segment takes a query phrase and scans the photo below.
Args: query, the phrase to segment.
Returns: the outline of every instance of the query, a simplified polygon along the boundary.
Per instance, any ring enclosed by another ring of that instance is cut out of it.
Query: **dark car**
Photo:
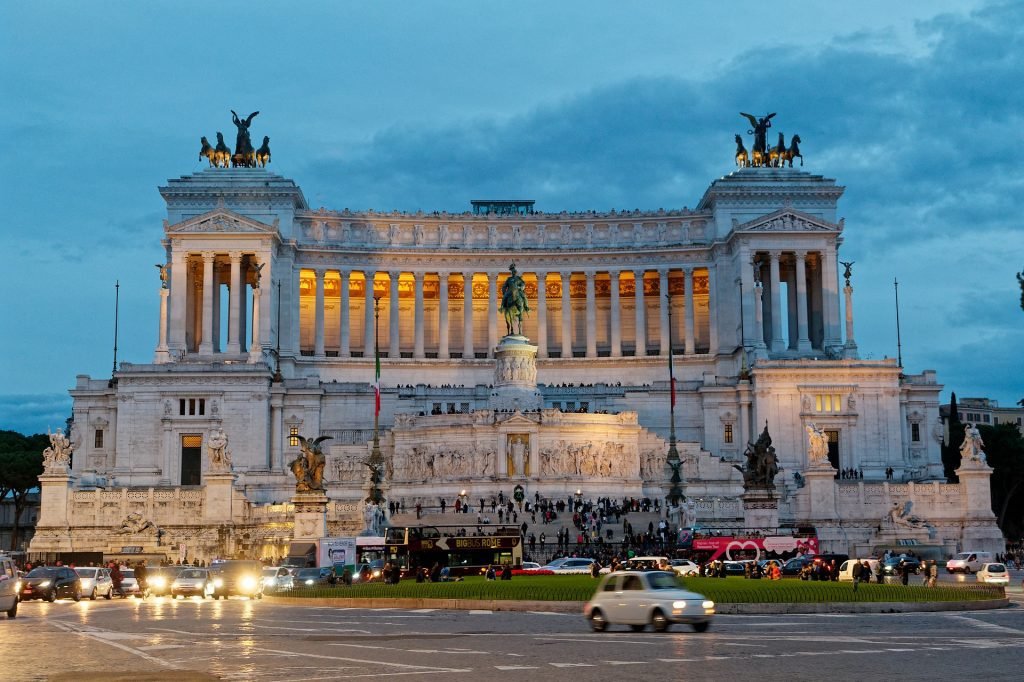
[[[42,599],[52,602],[59,598],[71,598],[79,602],[82,596],[81,585],[81,579],[73,569],[66,567],[38,567],[31,570],[22,580],[21,600]]]
[[[789,560],[782,566],[782,576],[800,576],[805,566],[810,565],[813,561],[812,557],[806,556],[800,556]]]
[[[262,564],[258,561],[252,560],[231,560],[215,564],[209,569],[214,588],[212,595],[215,599],[226,598],[236,595],[259,599],[263,596]]]
[[[310,588],[318,586],[325,586],[331,584],[334,573],[332,567],[322,567],[318,568],[303,568],[298,570],[293,579],[293,583],[296,588]]]
[[[157,596],[170,594],[172,584],[184,567],[178,566],[166,566],[162,567],[150,568],[147,573],[146,580],[147,587],[151,595]]]
[[[905,562],[905,566],[912,574],[919,574],[921,569],[921,561],[915,557],[903,556],[905,557],[896,556],[892,556],[883,561],[882,569],[883,575],[890,576],[896,576],[900,575],[900,571],[899,566],[901,562]]]

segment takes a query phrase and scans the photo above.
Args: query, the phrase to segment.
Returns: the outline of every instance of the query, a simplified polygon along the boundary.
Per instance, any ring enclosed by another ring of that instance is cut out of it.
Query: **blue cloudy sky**
[[[958,396],[990,396],[1009,406],[1024,396],[1021,366],[1024,324],[1014,273],[1024,267],[1024,233],[1018,204],[1024,188],[1024,4],[964,0],[823,2],[818,1],[556,2],[41,2],[0,4],[0,320],[0,427],[36,432],[61,423],[71,407],[66,392],[79,372],[104,377],[110,372],[114,280],[121,281],[120,359],[147,362],[156,343],[162,202],[155,188],[169,178],[197,171],[198,136],[233,131],[229,110],[262,112],[253,125],[254,137],[272,136],[273,170],[298,181],[313,207],[462,211],[477,196],[529,196],[546,210],[694,206],[710,181],[732,169],[733,135],[748,127],[737,112],[778,111],[775,130],[802,136],[807,170],[835,178],[848,189],[839,207],[847,226],[841,256],[855,265],[857,339],[864,357],[895,355],[893,279],[899,277],[905,367],[913,373],[931,367]]]

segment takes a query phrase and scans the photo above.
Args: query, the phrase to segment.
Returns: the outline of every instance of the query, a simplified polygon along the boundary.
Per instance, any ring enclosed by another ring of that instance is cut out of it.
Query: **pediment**
[[[274,225],[269,225],[222,207],[218,207],[208,212],[165,227],[165,233],[170,234],[187,234],[206,233],[229,234],[277,234],[277,218]]]
[[[499,414],[499,423],[504,427],[518,427],[516,426],[529,427],[536,426],[539,420],[538,418],[532,418],[517,411],[517,412],[507,415],[503,415]],[[506,418],[501,419],[502,415]]]
[[[756,233],[773,232],[771,233],[843,232],[843,220],[836,224],[797,210],[785,208],[741,224],[733,224],[733,232]]]

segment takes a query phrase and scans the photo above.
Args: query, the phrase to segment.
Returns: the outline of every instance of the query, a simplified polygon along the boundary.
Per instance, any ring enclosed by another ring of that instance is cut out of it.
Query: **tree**
[[[944,470],[944,474],[949,482],[957,482],[955,471],[960,466],[961,460],[959,448],[963,441],[965,429],[959,418],[958,408],[955,391],[951,393],[951,397],[949,413],[947,417],[947,435],[941,449],[941,453]]]
[[[992,426],[984,425],[978,427],[985,444],[984,448],[987,462],[993,469],[991,483],[993,511],[997,517],[997,523],[1007,537],[1019,537],[1024,527],[1024,479],[1024,439],[1015,424],[1003,423]]]
[[[28,436],[12,431],[0,431],[0,501],[9,497],[13,500],[14,510],[12,536],[10,549],[17,549],[21,516],[27,504],[28,492],[39,487],[38,477],[43,471],[43,451],[49,444],[49,438],[44,433]]]
[[[1021,273],[1016,273],[1016,277],[1021,290],[1020,306],[1024,311],[1024,271],[1020,272]]]

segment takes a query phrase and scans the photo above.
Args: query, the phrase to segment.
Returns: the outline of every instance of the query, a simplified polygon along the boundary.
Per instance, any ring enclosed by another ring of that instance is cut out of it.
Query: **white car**
[[[21,581],[13,560],[6,556],[0,554],[0,611],[6,612],[8,618],[15,618],[17,614],[19,601],[19,595],[21,591]]]
[[[966,574],[970,574],[979,571],[984,564],[994,560],[993,556],[991,552],[961,552],[949,560],[946,565],[946,569],[948,573],[953,573],[962,572]]]
[[[109,600],[112,598],[113,585],[110,577],[109,570],[104,568],[84,567],[74,568],[81,580],[81,586],[82,594],[95,601],[100,595]]]
[[[179,573],[170,586],[170,595],[172,599],[181,596],[198,596],[204,599],[214,593],[214,585],[208,570],[204,568],[187,568]]]
[[[680,576],[695,576],[699,574],[699,565],[691,560],[683,559],[676,559],[669,562],[670,567]]]
[[[521,570],[527,571],[538,570],[543,567],[537,562],[525,561],[521,565]]]
[[[1001,585],[1009,585],[1009,574],[1005,565],[1001,563],[985,563],[977,573],[977,582],[982,583]]]
[[[658,632],[668,631],[671,623],[689,623],[696,632],[706,632],[715,613],[715,603],[701,595],[683,589],[675,573],[668,571],[620,571],[603,577],[594,595],[584,608],[584,614],[594,631],[602,632],[611,624],[628,624],[635,632],[643,631],[649,623]]]
[[[264,568],[262,573],[264,589],[268,592],[291,590],[294,586],[293,576],[290,570],[284,567],[271,567]]]

